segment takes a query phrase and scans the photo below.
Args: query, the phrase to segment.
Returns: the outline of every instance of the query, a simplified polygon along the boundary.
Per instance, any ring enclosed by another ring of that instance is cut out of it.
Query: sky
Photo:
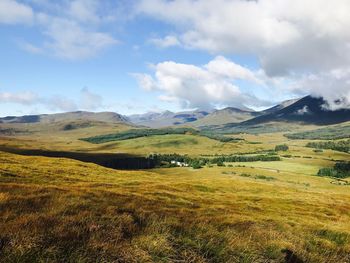
[[[287,99],[296,98],[311,94],[316,97],[322,97],[327,101],[326,108],[332,110],[350,107],[350,0],[331,1],[327,0],[121,0],[0,0],[0,116],[64,112],[80,110],[95,111],[112,111],[127,115],[151,111],[222,108],[228,106],[262,109]]]

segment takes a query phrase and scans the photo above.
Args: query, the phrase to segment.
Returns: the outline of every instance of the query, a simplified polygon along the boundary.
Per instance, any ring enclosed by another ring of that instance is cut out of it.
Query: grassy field
[[[350,248],[349,242],[350,232],[350,193],[348,187],[329,184],[331,179],[301,174],[289,166],[278,173],[255,167],[218,167],[195,170],[188,168],[157,169],[150,171],[118,171],[67,159],[36,157],[26,157],[10,154],[0,153],[1,168],[0,173],[0,230],[1,258],[5,262],[170,262],[283,262],[289,251],[304,262],[349,262]],[[242,173],[273,176],[275,180],[258,179],[241,176]]]
[[[181,134],[161,135],[97,144],[80,141],[80,138],[111,133],[129,129],[128,126],[108,124],[65,131],[52,127],[51,131],[40,132],[31,127],[32,132],[0,137],[0,146],[16,149],[40,149],[89,153],[125,153],[143,156],[153,153],[165,154],[170,153],[187,154],[192,157],[209,156],[224,154],[251,154],[274,149],[276,145],[287,143],[289,150],[277,153],[283,160],[272,162],[245,162],[225,163],[226,167],[206,166],[202,169],[182,168],[162,168],[134,171],[120,171],[70,159],[35,156],[21,156],[0,151],[0,262],[326,262],[350,262],[350,185],[338,185],[337,179],[316,176],[319,169],[333,167],[336,161],[350,161],[350,154],[331,150],[317,152],[305,146],[312,140],[288,139],[281,133],[254,135],[245,134],[231,135],[245,140],[226,143],[196,135]]]

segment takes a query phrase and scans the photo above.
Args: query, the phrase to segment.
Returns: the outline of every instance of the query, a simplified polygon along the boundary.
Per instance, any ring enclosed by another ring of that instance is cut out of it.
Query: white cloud
[[[25,18],[29,19],[33,22],[34,28],[39,30],[42,34],[43,38],[42,43],[36,44],[23,40],[18,41],[19,45],[22,49],[35,54],[44,54],[70,60],[80,60],[96,56],[104,50],[120,42],[110,33],[100,30],[103,25],[113,21],[111,11],[106,8],[103,3],[96,0],[80,0],[51,2],[44,0],[27,0],[36,7],[34,12],[32,8],[16,2],[12,0],[2,0],[0,3],[0,22],[16,23],[17,22],[24,22]],[[7,13],[11,20],[7,19]]]
[[[157,88],[156,85],[155,81],[153,80],[152,76],[148,75],[149,74],[133,73],[132,76],[136,78],[138,82],[140,87],[147,91],[151,91]]]
[[[90,92],[88,88],[86,88],[86,87],[82,89],[80,95],[81,96],[80,107],[81,109],[90,110],[95,110],[101,108],[103,105],[103,99],[100,95]]]
[[[35,54],[41,54],[43,53],[43,49],[41,48],[26,42],[20,41],[19,40],[18,44],[20,48],[30,53]]]
[[[211,108],[218,105],[242,106],[245,104],[251,104],[256,105],[263,102],[253,97],[254,96],[243,93],[235,83],[236,80],[242,80],[257,84],[259,81],[255,76],[254,72],[222,57],[217,57],[204,66],[198,66],[186,64],[182,64],[171,61],[163,62],[153,66],[155,71],[154,76],[146,74],[134,74],[142,88],[148,91],[159,91],[162,93],[159,98],[164,101],[171,102],[178,102],[185,108]]]
[[[350,109],[350,68],[343,68],[330,71],[318,73],[319,74],[308,74],[303,77],[292,82],[289,88],[293,91],[302,94],[307,93],[312,95],[316,97],[322,97],[326,100],[327,104],[325,107],[330,110],[346,109]]]
[[[242,54],[257,58],[261,68],[254,76],[267,84],[273,85],[270,90],[285,93],[291,92],[302,95],[309,93],[315,96],[322,96],[327,100],[330,109],[345,108],[350,108],[350,73],[343,73],[348,71],[350,60],[350,1],[346,0],[331,1],[327,0],[259,0],[255,1],[235,0],[203,0],[199,1],[193,0],[170,1],[164,0],[140,0],[137,8],[137,12],[165,22],[174,26],[178,34],[173,34],[185,48],[205,50],[213,54]],[[215,71],[228,75],[240,69],[230,69],[225,65]],[[215,69],[207,69],[213,73]],[[344,75],[339,77],[339,71]]]
[[[48,99],[42,99],[41,104],[43,104],[49,109],[55,111],[65,111],[65,112],[77,110],[78,107],[74,101],[63,96],[56,95]]]
[[[229,60],[222,56],[217,56],[214,60],[210,61],[205,67],[209,72],[216,74],[220,76],[235,79],[244,79],[259,82],[259,80],[255,77],[256,73],[253,72],[247,68],[244,67]]]
[[[25,105],[32,105],[38,102],[39,98],[36,94],[28,91],[23,92],[14,93],[8,92],[0,92],[0,103],[15,103]]]
[[[296,111],[297,116],[298,115],[303,115],[311,113],[310,112],[309,108],[307,107],[309,106],[304,106],[303,108]]]
[[[181,44],[179,40],[178,40],[176,36],[169,35],[163,38],[153,38],[148,41],[158,47],[163,48],[167,48],[177,46],[181,46]]]
[[[74,19],[84,22],[91,22],[95,23],[99,21],[99,17],[97,14],[98,5],[98,1],[94,0],[73,0],[69,5],[68,10],[68,14]]]
[[[25,5],[18,2],[14,0],[1,0],[0,3],[0,23],[11,24],[17,24],[21,23],[26,24],[31,23],[33,19],[33,12],[30,6]]]
[[[350,4],[349,0],[340,0],[331,2],[327,0],[290,0],[278,1],[264,0],[254,1],[234,0],[230,1],[224,0],[213,1],[209,0],[196,1],[192,0],[171,1],[161,0],[140,0],[138,7],[139,12],[172,24],[176,26],[180,40],[187,47],[207,50],[214,53],[236,53],[253,54],[259,58],[264,69],[269,75],[285,74],[290,71],[317,69],[327,69],[342,65],[347,65],[350,61],[350,15],[349,17]]]
[[[103,50],[119,42],[107,33],[97,32],[86,29],[74,21],[60,18],[49,18],[49,22],[46,26],[44,34],[50,39],[44,44],[43,49],[45,49],[49,52],[53,52],[55,56],[66,59],[70,59],[72,60],[89,58],[94,56]]]
[[[85,110],[96,110],[100,109],[104,107],[103,102],[103,98],[99,95],[92,92],[87,88],[85,86],[80,92],[78,101],[71,99],[61,95],[56,95],[48,97],[41,96],[35,93],[30,91],[16,92],[0,92],[0,103],[6,103],[22,105],[27,106],[31,106],[40,105],[50,110],[57,111],[73,111],[78,109]]]

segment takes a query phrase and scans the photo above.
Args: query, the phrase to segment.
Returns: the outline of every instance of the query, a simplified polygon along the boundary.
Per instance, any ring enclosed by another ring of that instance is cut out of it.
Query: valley
[[[208,125],[199,130],[190,123],[161,128],[150,128],[132,123],[125,117],[114,118],[119,115],[107,114],[108,118],[82,113],[70,113],[67,118],[45,116],[43,121],[38,118],[14,119],[1,122],[0,152],[0,259],[6,262],[236,262],[350,262],[350,173],[345,165],[350,161],[349,149],[341,150],[335,146],[346,145],[350,136],[348,132],[349,121],[320,126],[310,123],[274,121],[247,126],[246,122]],[[245,130],[233,131],[239,126]],[[282,127],[276,131],[270,127]]]

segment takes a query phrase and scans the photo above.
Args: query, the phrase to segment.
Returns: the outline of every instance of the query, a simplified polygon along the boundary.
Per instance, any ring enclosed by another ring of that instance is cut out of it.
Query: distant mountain
[[[277,105],[262,111],[261,112],[262,114],[260,115],[271,114],[278,111],[283,109],[293,104],[299,100],[300,98],[296,99],[292,99],[284,101]]]
[[[322,98],[316,98],[309,96],[296,100],[288,100],[264,111],[256,112],[247,108],[241,109],[230,107],[213,111],[204,111],[200,110],[177,112],[166,111],[158,113],[154,112],[143,114],[124,116],[114,112],[101,112],[95,113],[93,112],[79,111],[55,114],[30,115],[22,116],[11,116],[0,118],[0,123],[8,124],[15,123],[61,123],[69,127],[93,125],[85,122],[122,123],[132,126],[136,125],[154,128],[182,125],[189,125],[194,127],[207,128],[217,130],[229,130],[233,127],[237,128],[238,126],[245,129],[254,125],[264,125],[268,123],[286,122],[293,123],[322,125],[335,124],[350,121],[350,109],[345,109],[333,111],[327,110],[326,103]],[[77,122],[71,124],[68,122]]]
[[[261,113],[253,111],[253,110],[246,108],[248,109],[240,109],[232,107],[228,107],[223,109],[217,110],[214,111],[203,118],[193,123],[192,125],[199,127],[204,126],[221,125],[229,123],[239,123],[253,118],[261,115]]]
[[[98,113],[82,111],[77,111],[73,112],[53,114],[31,115],[21,116],[11,116],[0,118],[0,123],[50,123],[66,121],[75,121],[79,120],[92,121],[96,121],[113,123],[128,122],[127,118],[119,114],[112,112],[100,112]]]
[[[153,128],[157,128],[170,126],[188,124],[196,121],[203,118],[210,113],[206,111],[196,110],[194,111],[188,111],[173,113],[175,112],[166,111],[158,113],[154,112],[150,112],[145,114],[141,114],[133,115],[128,116],[128,120],[134,124],[141,125]]]
[[[306,124],[327,125],[340,123],[350,121],[350,109],[345,109],[333,111],[327,109],[326,105],[327,105],[326,101],[322,98],[316,98],[309,96],[300,99],[286,107],[282,108],[282,109],[270,111],[271,113],[266,114],[246,121],[241,124],[244,125],[252,125],[265,123],[270,122],[278,122],[282,121],[287,122],[298,122]]]

